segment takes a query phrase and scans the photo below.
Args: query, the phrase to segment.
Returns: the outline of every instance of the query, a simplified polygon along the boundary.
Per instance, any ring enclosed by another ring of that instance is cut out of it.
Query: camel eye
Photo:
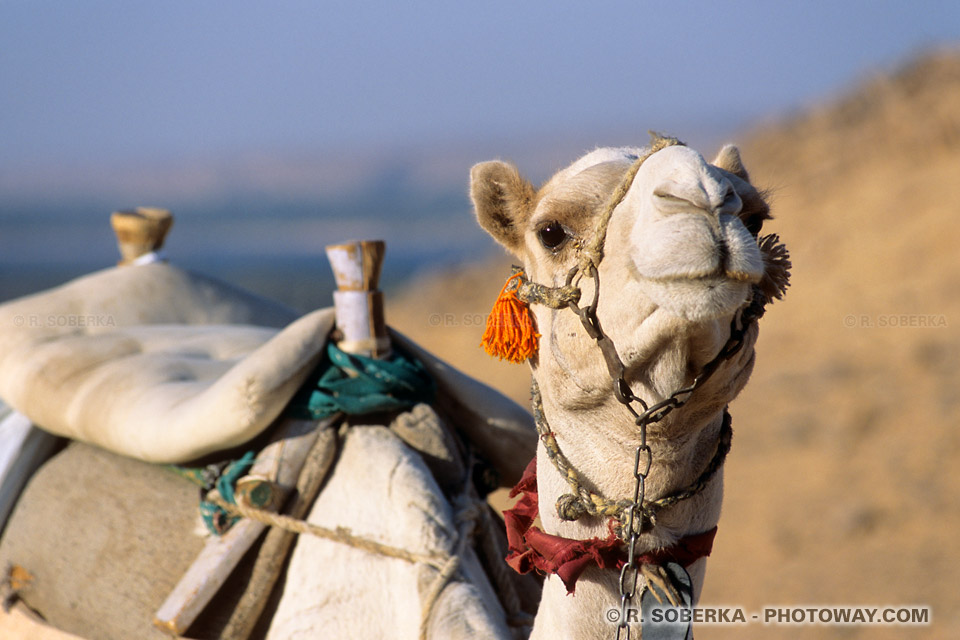
[[[557,249],[568,237],[566,232],[560,223],[553,221],[540,228],[539,233],[540,240],[544,247],[551,249]]]

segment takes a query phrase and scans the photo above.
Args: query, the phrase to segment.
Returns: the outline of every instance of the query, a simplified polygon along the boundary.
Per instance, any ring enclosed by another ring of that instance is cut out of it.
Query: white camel
[[[536,461],[539,513],[544,533],[574,540],[611,540],[611,524],[619,528],[621,549],[629,537],[624,523],[579,499],[629,503],[634,497],[636,449],[644,443],[634,415],[614,395],[617,359],[622,363],[623,378],[633,395],[652,405],[689,386],[747,319],[740,317],[751,302],[758,306],[784,292],[789,265],[784,248],[772,238],[758,242],[757,234],[769,210],[759,192],[750,185],[737,148],[727,145],[711,166],[695,150],[657,138],[652,148],[603,148],[586,155],[536,189],[511,165],[497,161],[478,164],[471,172],[471,194],[479,224],[522,262],[525,278],[518,294],[530,303],[540,337],[539,352],[528,359],[542,402],[542,433]],[[725,406],[744,388],[753,367],[757,325],[751,322],[744,332],[742,349],[717,363],[715,374],[691,393],[674,396],[686,403],[645,429],[651,462],[643,496],[649,501],[674,494],[704,480],[691,496],[657,512],[652,527],[648,517],[636,543],[636,556],[673,548],[683,538],[707,545],[720,517],[723,470],[703,475],[708,466],[722,462]],[[575,593],[556,575],[547,575],[532,638],[615,638],[621,613],[620,571],[591,562],[575,584]],[[563,308],[579,289],[579,309],[587,308],[600,282],[595,317],[618,357],[605,356],[577,314]],[[664,577],[661,570],[638,563],[639,579],[629,608],[639,608],[647,576]],[[706,561],[702,556],[687,565],[695,602],[703,585]],[[565,456],[562,474],[553,456]],[[628,593],[633,570],[625,571]],[[629,625],[636,638],[640,624]],[[572,482],[567,468],[578,474]]]

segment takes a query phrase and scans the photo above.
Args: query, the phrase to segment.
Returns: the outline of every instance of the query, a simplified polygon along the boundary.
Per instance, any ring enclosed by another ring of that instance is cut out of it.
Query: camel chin
[[[756,240],[736,217],[725,215],[711,218],[698,212],[676,216],[652,225],[637,243],[630,270],[637,279],[640,290],[653,304],[675,316],[693,322],[716,320],[732,314],[747,302],[753,286],[762,280],[764,273],[763,259]]]

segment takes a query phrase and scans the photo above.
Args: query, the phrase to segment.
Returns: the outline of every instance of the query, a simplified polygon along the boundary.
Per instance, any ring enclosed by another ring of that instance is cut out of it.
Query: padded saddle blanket
[[[7,357],[13,352],[22,353],[32,345],[50,344],[62,338],[102,335],[133,326],[163,324],[191,325],[242,324],[279,328],[288,325],[301,315],[297,311],[214,279],[192,273],[162,262],[148,264],[109,268],[76,279],[63,285],[0,305],[0,359],[15,369],[20,365],[15,357]],[[32,472],[62,444],[58,437],[33,427],[30,419],[6,406],[0,393],[0,420],[0,531],[24,483]],[[56,409],[59,398],[51,397],[46,411]],[[19,370],[12,370],[10,376],[20,376]]]
[[[90,469],[90,456],[103,458],[93,466],[117,478],[150,477],[143,490],[150,495],[159,485],[174,484],[161,468],[144,469],[140,462],[185,462],[246,443],[269,427],[319,362],[334,321],[333,309],[321,309],[290,322],[282,313],[262,315],[256,306],[162,264],[104,271],[51,291],[0,305],[0,398],[35,425],[52,433],[95,445],[118,456],[74,444],[58,457],[57,466],[74,460],[78,478]],[[392,342],[425,365],[437,384],[436,405],[497,470],[503,485],[516,483],[537,445],[531,415],[509,399],[454,369],[403,336],[391,330]],[[116,504],[122,517],[137,518],[137,510],[165,512],[178,522],[160,523],[163,530],[183,532],[195,514],[196,494],[180,485],[157,493],[158,504]],[[136,598],[151,610],[196,554],[194,547],[166,553],[165,565],[154,574],[150,597]],[[109,483],[99,471],[80,483],[49,487],[83,514],[83,501]],[[37,513],[35,523],[10,528],[1,545],[9,559],[15,532],[28,532],[21,551],[54,557],[29,541],[30,531],[55,517],[37,507],[22,514]],[[285,328],[234,324],[246,315],[250,323],[274,324]],[[104,548],[115,548],[108,528],[102,531]],[[77,523],[75,528],[92,532],[95,522]],[[104,495],[135,495],[118,489]],[[152,531],[142,533],[151,539],[163,533]],[[47,551],[61,543],[52,539]],[[45,581],[58,574],[51,568]],[[59,321],[70,316],[84,321]]]
[[[332,308],[317,310],[287,324],[294,312],[246,293],[163,264],[108,269],[45,292],[0,305],[0,399],[47,432],[97,445],[113,452],[149,462],[184,462],[240,445],[257,436],[273,422],[321,358],[335,317]],[[516,482],[535,450],[536,438],[530,414],[507,398],[459,372],[394,331],[391,340],[422,362],[437,382],[438,403],[457,418],[458,426],[498,470],[504,483]],[[286,327],[282,329],[239,324],[244,320]]]

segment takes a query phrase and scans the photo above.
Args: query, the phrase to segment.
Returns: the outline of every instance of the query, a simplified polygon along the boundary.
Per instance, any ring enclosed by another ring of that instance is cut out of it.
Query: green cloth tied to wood
[[[215,487],[225,501],[231,504],[236,504],[234,491],[236,483],[253,465],[255,458],[255,452],[249,450],[238,460],[230,462],[216,480]],[[202,499],[200,506],[201,517],[207,529],[216,535],[221,535],[229,529],[240,517],[232,516],[221,507],[211,502]]]
[[[397,351],[388,359],[378,359],[344,352],[331,343],[327,346],[325,359],[288,405],[284,415],[304,419],[321,419],[339,411],[352,416],[406,409],[420,403],[431,403],[435,399],[436,389],[434,381],[420,362]]]
[[[378,359],[344,352],[331,342],[327,346],[324,359],[290,401],[284,411],[284,416],[298,419],[319,420],[338,412],[350,415],[359,415],[408,409],[416,404],[433,402],[436,395],[435,382],[420,362],[394,349],[393,355],[387,359]],[[212,484],[207,470],[175,467],[175,471],[207,489],[215,487],[226,502],[235,504],[234,488],[236,483],[251,467],[255,458],[255,452],[249,450],[241,459],[230,462]],[[200,506],[201,516],[210,533],[221,536],[238,520],[217,505],[203,499]]]

